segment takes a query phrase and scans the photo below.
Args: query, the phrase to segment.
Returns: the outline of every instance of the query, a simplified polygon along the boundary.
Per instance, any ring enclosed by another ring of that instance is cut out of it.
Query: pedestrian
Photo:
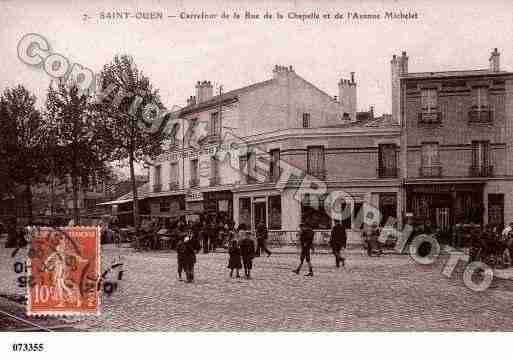
[[[251,279],[252,262],[255,255],[255,246],[254,242],[250,237],[249,232],[244,232],[240,241],[239,246],[245,273],[246,279]]]
[[[230,279],[233,275],[234,268],[236,271],[236,278],[240,278],[239,270],[242,268],[241,257],[241,251],[239,246],[237,242],[237,240],[232,240],[230,243],[228,250],[229,256],[228,268],[230,269]]]
[[[306,259],[309,269],[309,273],[304,276],[313,276],[313,269],[311,263],[310,253],[313,245],[314,233],[313,231],[307,223],[300,223],[300,229],[299,236],[301,248],[300,263],[297,269],[293,270],[294,273],[299,274],[301,267]]]
[[[346,248],[347,238],[346,230],[340,221],[336,221],[336,222],[331,232],[330,243],[331,248],[335,258],[336,268],[340,267],[340,263],[342,263],[342,266],[345,266],[345,258],[341,255],[340,251]]]
[[[189,232],[185,237],[183,241],[184,241],[183,264],[183,268],[186,274],[186,281],[189,283],[194,280],[194,266],[196,262],[196,252],[200,249],[199,242],[193,238]]]
[[[266,243],[268,236],[268,231],[266,226],[264,222],[262,221],[261,221],[257,224],[256,229],[257,247],[256,252],[256,256],[260,256],[261,251],[263,251],[268,254],[267,255],[268,257],[272,255],[271,251],[267,248]]]
[[[184,270],[184,261],[185,253],[186,249],[184,239],[180,238],[177,243],[176,245],[177,259],[177,267],[178,277],[179,281],[183,281],[182,277],[182,273]]]

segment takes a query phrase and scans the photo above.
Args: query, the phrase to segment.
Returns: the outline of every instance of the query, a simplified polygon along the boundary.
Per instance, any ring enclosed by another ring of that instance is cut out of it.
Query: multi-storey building
[[[392,59],[393,117],[401,121],[401,165],[405,183],[406,210],[420,221],[428,220],[443,229],[457,223],[489,223],[499,225],[513,218],[513,72],[501,71],[499,61],[500,55],[496,48],[489,58],[489,68],[478,70],[408,73],[408,57],[405,53]]]
[[[272,230],[297,230],[301,219],[309,218],[317,229],[327,229],[333,223],[322,208],[327,192],[342,190],[353,198],[352,215],[347,221],[357,225],[357,215],[365,202],[379,207],[388,215],[400,218],[402,201],[398,197],[401,184],[398,163],[400,128],[387,117],[375,120],[373,110],[357,113],[356,84],[353,73],[349,79],[340,79],[338,96],[331,96],[296,74],[292,67],[275,66],[272,79],[215,96],[212,84],[206,80],[196,84],[196,95],[189,98],[186,106],[176,114],[179,118],[171,132],[177,136],[166,145],[166,151],[155,160],[150,170],[150,191],[147,195],[152,216],[164,216],[210,212],[224,213],[238,224],[252,228],[261,220]],[[306,174],[320,184],[321,189],[312,193],[298,193]],[[198,143],[194,137],[196,132],[205,134]]]

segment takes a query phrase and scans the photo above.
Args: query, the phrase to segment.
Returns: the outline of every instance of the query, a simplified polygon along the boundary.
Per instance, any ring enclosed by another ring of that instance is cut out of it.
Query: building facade
[[[443,229],[459,223],[491,224],[501,226],[513,217],[513,73],[500,70],[499,54],[496,48],[490,56],[488,69],[476,70],[412,73],[408,72],[408,57],[405,53],[392,59],[393,117],[401,120],[401,166],[405,181],[404,193],[406,211],[412,214],[417,221],[429,221]]]
[[[382,209],[387,216],[401,218],[402,211],[400,193],[401,182],[399,168],[400,128],[387,117],[375,120],[373,110],[357,112],[355,75],[339,81],[339,96],[331,96],[296,74],[292,67],[275,66],[272,79],[229,92],[215,95],[212,84],[207,81],[197,82],[196,93],[187,100],[187,106],[180,110],[171,128],[174,137],[166,146],[164,153],[155,159],[150,169],[150,192],[147,196],[153,216],[173,216],[184,214],[193,219],[200,213],[219,213],[247,228],[254,228],[257,223],[264,222],[270,230],[285,231],[296,231],[301,221],[308,219],[317,230],[329,229],[334,221],[327,215],[324,204],[329,192],[342,191],[353,199],[347,202],[351,214],[345,218],[347,226],[357,228],[366,203]],[[339,212],[344,204],[336,203]]]

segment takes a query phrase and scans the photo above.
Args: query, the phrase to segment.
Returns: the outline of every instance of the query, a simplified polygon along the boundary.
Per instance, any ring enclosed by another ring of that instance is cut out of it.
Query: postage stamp
[[[100,308],[100,295],[97,289],[100,278],[101,265],[100,260],[100,240],[99,227],[63,227],[59,228],[41,227],[34,232],[31,240],[27,266],[29,277],[27,311],[29,315],[49,315],[53,316],[66,315],[98,315]]]

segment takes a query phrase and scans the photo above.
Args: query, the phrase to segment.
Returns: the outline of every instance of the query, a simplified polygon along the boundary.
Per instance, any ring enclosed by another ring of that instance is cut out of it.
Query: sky
[[[150,78],[153,86],[159,89],[164,104],[168,107],[185,105],[186,98],[194,94],[194,84],[199,80],[208,80],[229,90],[271,78],[274,64],[293,65],[296,73],[330,94],[338,95],[337,81],[342,77],[348,78],[351,71],[355,71],[358,84],[358,110],[366,110],[372,104],[378,114],[391,112],[390,61],[392,55],[408,51],[410,72],[484,68],[488,67],[489,52],[496,46],[501,53],[501,68],[513,71],[513,14],[511,1],[496,0],[480,1],[331,1],[208,1],[48,1],[0,0],[0,89],[22,84],[35,93],[41,106],[51,78],[41,69],[23,64],[17,56],[17,44],[26,33],[37,33],[47,39],[53,52],[63,55],[71,62],[98,71],[117,54],[125,53],[133,56],[140,69]],[[418,20],[386,20],[288,19],[288,13],[347,14],[348,11],[369,14],[381,14],[385,11],[417,12]],[[196,13],[220,13],[224,12],[283,13],[284,19],[267,19],[187,20],[178,18],[181,12]],[[110,20],[100,18],[100,12],[126,11],[134,14],[138,11],[162,12],[164,18],[159,20],[124,19]]]

